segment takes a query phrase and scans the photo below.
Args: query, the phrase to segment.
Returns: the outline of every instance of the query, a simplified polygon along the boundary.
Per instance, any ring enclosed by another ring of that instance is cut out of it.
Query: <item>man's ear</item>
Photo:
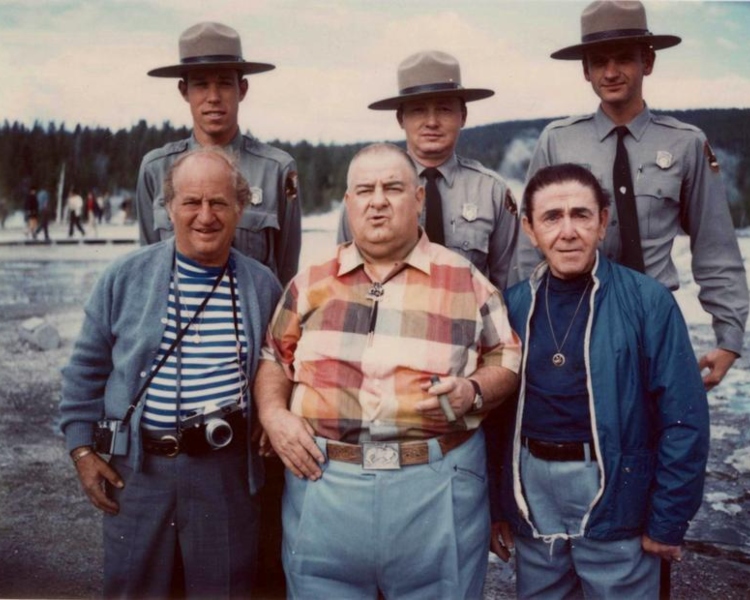
[[[248,82],[246,78],[242,78],[239,82],[239,99],[240,101],[244,100],[245,97],[247,93],[249,86]]]
[[[644,76],[650,75],[653,71],[656,58],[656,52],[651,48],[644,48],[642,56]]]
[[[418,214],[421,214],[422,212],[426,195],[425,187],[419,184],[416,189],[415,195],[417,202]]]
[[[588,59],[584,56],[582,60],[582,66],[584,77],[587,82],[591,82],[591,81],[587,60]]]
[[[608,208],[604,208],[600,211],[601,225],[599,235],[599,240],[603,241],[606,235],[607,227],[609,223],[609,219],[610,215]]]
[[[522,228],[523,230],[529,238],[535,248],[538,248],[538,244],[534,233],[532,225],[527,216],[523,214],[521,221]]]
[[[184,79],[180,79],[178,82],[178,89],[181,95],[185,101],[188,101],[187,90],[187,83]]]

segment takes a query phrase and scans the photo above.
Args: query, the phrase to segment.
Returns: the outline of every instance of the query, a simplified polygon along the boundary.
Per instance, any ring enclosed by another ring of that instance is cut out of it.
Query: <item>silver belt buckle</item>
[[[363,469],[368,470],[397,470],[401,468],[400,461],[399,442],[362,442]]]

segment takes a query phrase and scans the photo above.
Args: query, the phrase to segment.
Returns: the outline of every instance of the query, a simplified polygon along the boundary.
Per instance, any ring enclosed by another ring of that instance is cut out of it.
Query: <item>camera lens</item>
[[[215,449],[225,448],[232,440],[233,434],[231,426],[227,422],[222,419],[211,419],[206,422],[205,429],[206,440],[211,447]]]

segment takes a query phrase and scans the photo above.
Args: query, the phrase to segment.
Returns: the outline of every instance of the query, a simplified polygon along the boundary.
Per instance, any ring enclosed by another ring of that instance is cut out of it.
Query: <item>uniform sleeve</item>
[[[496,180],[493,186],[493,204],[496,210],[495,225],[489,239],[488,270],[490,281],[500,290],[505,289],[508,285],[519,232],[517,213],[517,202],[507,185]]]
[[[685,322],[676,303],[668,291],[660,288],[657,300],[645,308],[646,322],[644,332],[648,390],[648,396],[656,402],[657,407],[652,413],[657,420],[658,453],[646,532],[653,539],[664,544],[679,545],[682,541],[689,524],[702,502],[705,469],[708,457],[709,437],[709,423],[708,402]]]
[[[298,181],[298,175],[296,163],[292,161],[283,171],[282,191],[280,197],[282,201],[279,212],[280,238],[276,248],[276,263],[278,267],[278,276],[281,283],[284,287],[297,273],[302,240],[301,221],[301,196]]]
[[[514,284],[526,279],[530,276],[532,272],[543,258],[524,231],[520,228],[516,248],[513,272],[513,277],[509,283]],[[526,182],[528,182],[538,170],[552,164],[549,152],[549,131],[545,128],[538,140],[527,171]],[[520,215],[524,208],[520,205]]]
[[[154,187],[153,175],[148,172],[148,165],[145,158],[141,162],[138,177],[135,202],[140,244],[145,245],[152,244],[158,242],[160,238],[158,233],[154,227],[154,213],[153,209]]]
[[[746,320],[748,315],[748,290],[745,269],[734,229],[718,164],[703,135],[696,137],[686,164],[690,171],[686,175],[681,194],[681,201],[684,207],[684,225],[691,241],[693,277],[700,288],[699,299],[702,306],[711,316],[718,347],[741,354]]]

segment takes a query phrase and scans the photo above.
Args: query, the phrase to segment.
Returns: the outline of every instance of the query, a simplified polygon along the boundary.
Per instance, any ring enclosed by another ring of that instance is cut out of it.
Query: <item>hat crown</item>
[[[627,31],[648,33],[648,29],[645,8],[641,2],[632,0],[597,0],[586,7],[581,16],[581,39],[585,42],[593,36],[614,32]]]
[[[399,92],[404,93],[413,88],[443,84],[448,84],[456,89],[461,89],[461,77],[459,63],[454,57],[446,53],[438,51],[424,51],[409,56],[400,63],[397,76]]]
[[[216,22],[203,22],[192,26],[183,32],[179,40],[179,52],[181,61],[208,56],[228,56],[233,57],[237,60],[242,60],[241,40],[239,34],[232,28]]]

